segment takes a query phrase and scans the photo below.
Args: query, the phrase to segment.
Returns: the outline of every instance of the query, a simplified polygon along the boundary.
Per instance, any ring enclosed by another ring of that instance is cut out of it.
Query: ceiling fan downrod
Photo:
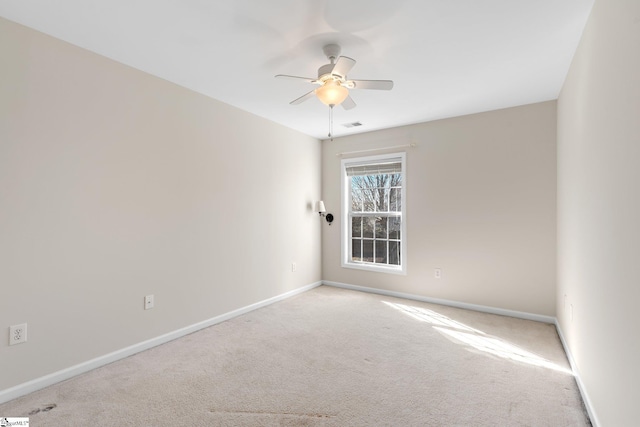
[[[323,52],[328,59],[330,60],[331,64],[334,64],[336,60],[339,56],[341,52],[341,48],[339,45],[335,44],[328,44],[323,47]]]

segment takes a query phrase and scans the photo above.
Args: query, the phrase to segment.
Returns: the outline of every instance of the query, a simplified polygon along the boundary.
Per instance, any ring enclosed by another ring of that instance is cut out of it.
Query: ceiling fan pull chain
[[[333,141],[333,105],[330,105],[329,129],[329,133],[328,136],[329,136],[331,141]]]

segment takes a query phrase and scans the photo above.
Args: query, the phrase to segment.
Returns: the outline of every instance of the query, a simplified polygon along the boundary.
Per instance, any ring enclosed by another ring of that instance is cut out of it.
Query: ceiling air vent
[[[362,126],[362,125],[363,124],[358,121],[355,122],[343,124],[344,127],[349,128],[355,127]]]

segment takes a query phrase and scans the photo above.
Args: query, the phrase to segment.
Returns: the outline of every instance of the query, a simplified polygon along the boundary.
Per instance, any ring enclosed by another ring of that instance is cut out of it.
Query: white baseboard
[[[466,303],[449,300],[426,297],[418,295],[398,292],[375,288],[366,287],[342,283],[322,280],[322,284],[341,288],[383,295],[448,306],[476,311],[500,315],[552,324],[556,323],[555,317],[547,316],[524,312],[510,310],[480,305]]]
[[[601,425],[595,411],[585,387],[584,383],[582,382],[580,374],[572,354],[564,336],[562,329],[558,320],[556,318],[555,326],[568,359],[581,395],[593,427],[597,427]]]
[[[173,340],[252,311],[310,290],[321,285],[322,281],[311,284],[241,308],[151,339],[133,345],[93,359],[21,384],[4,390],[0,391],[0,403],[6,402],[89,371]]]
[[[321,281],[276,296],[180,329],[99,357],[4,390],[0,391],[0,403],[4,403],[19,397],[100,367],[143,351],[179,338],[197,331],[310,290],[319,286],[323,285],[425,302],[524,319],[555,324],[557,331],[573,372],[592,424],[595,427],[601,425],[594,410],[570,350],[567,344],[558,320],[553,317],[459,302],[379,289],[329,281]]]

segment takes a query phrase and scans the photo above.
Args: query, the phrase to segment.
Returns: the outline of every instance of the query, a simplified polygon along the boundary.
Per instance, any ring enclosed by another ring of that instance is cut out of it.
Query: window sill
[[[365,263],[343,262],[341,267],[346,268],[355,269],[373,272],[378,272],[382,273],[402,275],[406,275],[406,268],[399,266],[387,266],[372,264]]]

